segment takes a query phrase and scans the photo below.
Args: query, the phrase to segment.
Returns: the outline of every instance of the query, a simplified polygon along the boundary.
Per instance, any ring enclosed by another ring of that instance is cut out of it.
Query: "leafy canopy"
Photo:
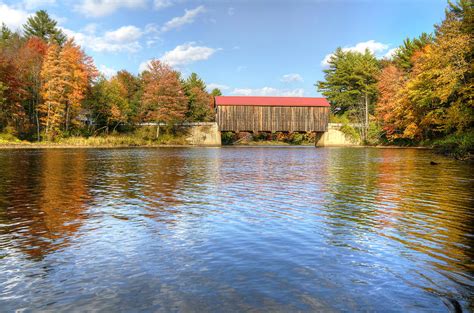
[[[363,53],[352,51],[345,51],[341,48],[337,48],[329,61],[329,68],[324,70],[325,76],[325,81],[319,81],[316,85],[318,89],[328,100],[331,104],[331,108],[333,112],[339,112],[343,113],[357,106],[366,95],[371,99],[375,99],[377,94],[377,75],[379,71],[379,62],[371,52],[367,50]]]

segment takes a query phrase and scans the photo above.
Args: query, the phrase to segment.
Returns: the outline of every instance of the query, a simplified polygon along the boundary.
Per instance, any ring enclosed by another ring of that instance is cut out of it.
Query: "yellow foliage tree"
[[[41,94],[43,98],[43,102],[38,106],[38,110],[41,115],[40,120],[41,124],[44,128],[44,133],[47,138],[50,138],[55,136],[59,130],[64,114],[64,107],[66,91],[66,80],[67,74],[60,61],[60,47],[56,44],[51,44],[48,48],[41,72],[40,76],[42,81]]]

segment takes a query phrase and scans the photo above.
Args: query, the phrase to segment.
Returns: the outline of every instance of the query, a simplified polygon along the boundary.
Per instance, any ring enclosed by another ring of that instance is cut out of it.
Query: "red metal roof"
[[[215,96],[215,102],[217,106],[241,105],[244,106],[310,106],[325,107],[330,106],[329,102],[324,98],[298,97],[277,97],[255,96]]]

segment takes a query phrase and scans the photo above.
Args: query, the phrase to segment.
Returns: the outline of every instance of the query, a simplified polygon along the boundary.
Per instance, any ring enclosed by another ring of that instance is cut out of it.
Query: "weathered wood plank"
[[[311,131],[320,132],[326,131],[329,117],[329,107],[298,107],[276,106],[228,106],[217,106],[217,122],[221,131],[255,131],[253,132],[262,131],[274,132],[278,131],[291,132],[307,132]]]

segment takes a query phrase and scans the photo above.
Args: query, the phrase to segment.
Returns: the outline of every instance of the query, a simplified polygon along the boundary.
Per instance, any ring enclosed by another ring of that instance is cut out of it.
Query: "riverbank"
[[[194,146],[189,144],[183,136],[175,136],[164,134],[157,139],[143,138],[139,136],[129,135],[116,135],[89,137],[74,137],[60,138],[54,141],[47,141],[33,142],[22,140],[12,136],[0,136],[0,149],[7,149],[11,148],[20,149],[62,148],[109,148],[132,147],[150,147],[173,146],[178,146],[182,147],[187,146]]]
[[[71,148],[118,148],[141,147],[200,147],[209,145],[190,144],[184,137],[164,134],[157,139],[142,138],[137,136],[129,135],[115,135],[91,137],[71,137],[58,139],[57,141],[49,141],[33,142],[22,140],[12,136],[6,137],[0,135],[0,149],[38,149]],[[461,160],[474,160],[473,143],[472,135],[465,136],[449,137],[442,140],[426,143],[417,146],[411,145],[383,145],[367,146],[361,145],[352,147],[370,147],[384,149],[432,149],[437,153]],[[275,140],[258,140],[256,141],[243,141],[232,144],[224,144],[224,146],[310,146],[314,146],[314,142],[302,142],[298,143]]]

